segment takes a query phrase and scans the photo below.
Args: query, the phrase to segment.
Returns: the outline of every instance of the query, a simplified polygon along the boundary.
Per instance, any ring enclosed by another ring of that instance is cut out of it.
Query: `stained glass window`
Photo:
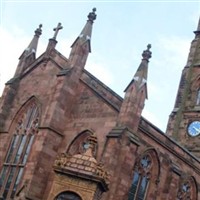
[[[178,194],[178,198],[177,196],[178,200],[191,200],[191,193],[190,189],[191,187],[189,182],[187,181],[183,183],[180,188]]]
[[[20,118],[14,130],[15,130],[12,137],[3,166],[1,170],[0,177],[0,196],[4,199],[14,199],[15,194],[17,190],[17,187],[20,182],[22,175],[23,175],[24,167],[27,161],[34,138],[36,131],[37,133],[38,123],[38,119],[39,115],[38,108],[35,103],[33,103],[26,108],[20,117]]]
[[[151,166],[151,161],[150,156],[146,155],[140,159],[136,165],[133,176],[133,179],[131,187],[129,191],[128,200],[144,200],[145,198],[146,193],[149,181],[149,177]]]

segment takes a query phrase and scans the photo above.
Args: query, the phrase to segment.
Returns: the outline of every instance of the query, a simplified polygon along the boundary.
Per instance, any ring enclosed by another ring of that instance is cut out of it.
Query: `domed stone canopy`
[[[92,180],[99,183],[102,187],[104,191],[108,190],[109,179],[108,178],[108,174],[104,168],[103,164],[102,163],[98,163],[93,154],[95,147],[97,144],[97,140],[96,136],[93,134],[89,137],[88,142],[88,147],[84,153],[82,154],[68,155],[67,153],[63,153],[55,160],[54,167],[55,172],[57,172],[70,175],[75,175],[84,179]]]

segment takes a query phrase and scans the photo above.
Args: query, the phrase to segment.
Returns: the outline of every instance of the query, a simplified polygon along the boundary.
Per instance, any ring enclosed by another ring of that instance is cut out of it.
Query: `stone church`
[[[108,200],[200,200],[200,71],[200,22],[194,34],[194,40],[192,41],[187,63],[183,70],[173,111],[170,115],[166,133],[164,133],[141,115],[147,96],[147,83],[148,67],[151,56],[151,44],[141,54],[141,63],[126,88],[124,98],[122,98],[90,73],[84,67],[91,49],[92,26],[96,18],[96,9],[93,9],[89,14],[85,25],[80,34],[75,40],[71,47],[71,52],[68,59],[56,50],[57,35],[62,26],[60,22],[54,30],[54,36],[50,39],[45,52],[40,56],[36,58],[37,43],[42,32],[42,24],[37,28],[31,42],[21,55],[14,77],[7,82],[0,100],[0,199],[5,200]]]

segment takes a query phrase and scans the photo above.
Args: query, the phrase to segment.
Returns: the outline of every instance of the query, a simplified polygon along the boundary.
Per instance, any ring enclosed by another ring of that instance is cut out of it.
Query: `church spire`
[[[42,24],[41,24],[38,26],[40,27],[35,30],[35,34],[32,40],[28,46],[24,51],[20,57],[19,60],[20,60],[16,71],[15,76],[19,76],[29,65],[30,64],[35,60],[37,47],[38,43],[38,40],[40,36],[42,33]]]
[[[200,17],[198,20],[197,30],[195,31],[194,32],[195,36],[191,43],[190,49],[186,65],[183,69],[175,102],[174,108],[169,118],[167,129],[167,134],[171,136],[175,139],[182,143],[183,145],[188,146],[187,142],[188,136],[186,133],[187,127],[184,126],[189,126],[189,123],[195,119],[196,118],[199,120],[200,115],[199,114],[198,92],[200,88],[199,75],[200,77],[200,47],[199,49],[200,43]],[[187,114],[190,113],[190,115]],[[184,123],[185,125],[183,126]]]
[[[147,89],[146,84],[147,80],[148,66],[149,59],[151,58],[151,54],[152,54],[150,50],[151,46],[152,45],[148,44],[147,49],[143,51],[142,56],[142,60],[133,78],[125,90],[125,95],[120,111],[118,118],[118,125],[124,125],[129,127],[136,131],[138,127],[140,116],[141,118],[141,113],[144,107],[144,103],[146,98],[147,98]]]

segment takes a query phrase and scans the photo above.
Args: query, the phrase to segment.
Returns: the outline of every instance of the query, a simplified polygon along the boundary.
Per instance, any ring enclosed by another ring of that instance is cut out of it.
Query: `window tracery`
[[[177,200],[195,200],[197,199],[196,194],[196,188],[195,183],[192,177],[188,177],[190,178],[186,178],[182,179],[180,185],[177,196]]]
[[[67,151],[68,154],[70,155],[81,154],[85,152],[89,146],[89,140],[88,140],[91,134],[93,134],[90,130],[86,130],[82,132],[76,136],[74,140],[73,140],[69,146],[68,150]],[[96,157],[97,149],[97,145],[96,145],[94,150],[93,152],[95,159]]]
[[[136,163],[134,171],[132,184],[130,189],[129,192],[128,200],[144,200],[145,198],[149,182],[151,177],[152,161],[150,156],[149,155],[145,155]]]
[[[22,175],[23,175],[24,167],[26,163],[34,140],[35,134],[38,130],[38,122],[39,112],[38,107],[33,101],[29,106],[25,108],[21,115],[18,115],[19,119],[15,126],[14,131],[4,162],[0,175],[0,196],[4,199],[14,199],[15,194],[18,186],[20,182]]]
[[[186,182],[182,184],[179,190],[178,195],[178,200],[190,200],[191,198],[190,199],[191,194],[190,196],[190,189],[191,187],[189,183],[190,182]]]

